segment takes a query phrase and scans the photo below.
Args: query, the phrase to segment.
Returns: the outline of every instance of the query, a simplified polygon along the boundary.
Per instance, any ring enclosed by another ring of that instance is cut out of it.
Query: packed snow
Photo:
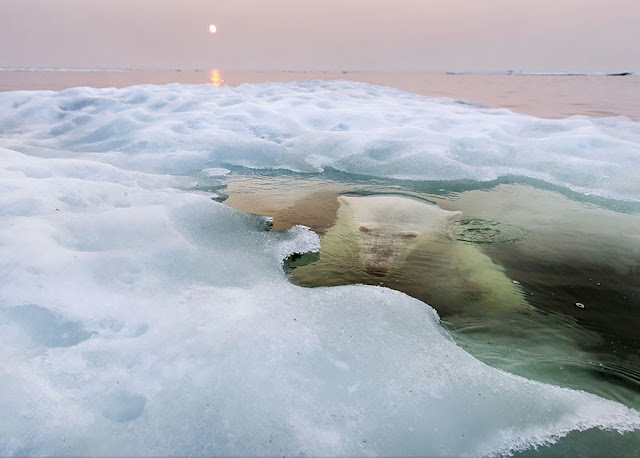
[[[122,89],[73,89],[60,92],[17,92],[0,94],[0,455],[439,455],[496,455],[550,443],[572,431],[599,428],[624,432],[640,428],[640,412],[594,395],[535,382],[496,370],[474,359],[451,340],[431,307],[394,290],[361,285],[308,289],[289,284],[283,273],[282,260],[290,254],[319,250],[319,237],[302,225],[283,232],[268,232],[269,218],[241,213],[211,199],[198,185],[220,183],[231,166],[317,171],[329,166],[352,173],[420,179],[491,179],[504,174],[533,176],[577,190],[640,201],[638,124],[624,118],[544,120],[355,83],[306,82],[218,88],[206,86],[145,86]]]
[[[174,174],[230,165],[312,172],[329,167],[356,174],[419,180],[444,180],[467,179],[485,181],[508,175],[530,177],[577,191],[616,199],[640,201],[640,124],[625,117],[595,119],[578,116],[557,120],[545,120],[500,109],[488,109],[454,101],[429,98],[393,89],[352,82],[303,82],[219,87],[200,85],[137,86],[121,89],[76,88],[58,92],[13,92],[0,94],[0,146],[40,156],[68,156],[72,153],[102,153],[97,160],[126,168]]]

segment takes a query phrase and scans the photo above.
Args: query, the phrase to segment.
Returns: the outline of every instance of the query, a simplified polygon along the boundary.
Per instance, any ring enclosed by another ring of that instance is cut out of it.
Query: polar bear
[[[294,282],[311,286],[356,283],[379,284],[401,290],[428,302],[445,313],[464,310],[470,312],[496,308],[513,310],[528,306],[518,285],[506,276],[504,270],[482,251],[477,244],[453,239],[449,235],[449,229],[461,220],[462,212],[445,210],[434,204],[418,198],[394,194],[378,194],[369,196],[342,195],[338,197],[339,206],[335,223],[322,237],[319,259],[311,265],[296,269],[292,274]]]

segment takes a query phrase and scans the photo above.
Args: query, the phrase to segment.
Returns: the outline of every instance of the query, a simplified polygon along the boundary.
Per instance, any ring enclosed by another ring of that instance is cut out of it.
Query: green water
[[[247,211],[274,216],[274,229],[305,223],[321,235],[321,252],[292,257],[284,266],[291,282],[308,287],[362,283],[398,289],[433,306],[457,343],[479,359],[495,367],[536,380],[590,392],[640,410],[640,214],[633,204],[608,201],[523,183],[494,183],[489,186],[470,183],[418,183],[363,179],[349,176],[241,173],[229,175],[226,191],[229,205]],[[462,213],[427,237],[403,246],[404,255],[393,259],[384,270],[367,269],[359,255],[362,228],[349,232],[340,228],[338,195],[352,195],[391,194],[422,199],[443,209]],[[574,433],[551,447],[529,452],[525,455],[636,455],[640,449],[640,432],[623,435],[613,432],[589,431]]]

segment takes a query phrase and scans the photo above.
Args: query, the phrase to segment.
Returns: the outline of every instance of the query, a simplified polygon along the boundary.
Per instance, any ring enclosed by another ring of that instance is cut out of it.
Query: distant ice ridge
[[[565,71],[537,71],[509,70],[504,71],[486,72],[462,71],[450,71],[446,74],[457,75],[512,75],[535,76],[623,76],[634,75],[633,72],[626,71],[604,72],[587,72]]]
[[[599,428],[623,432],[640,429],[640,412],[587,393],[550,386],[510,375],[480,363],[452,342],[430,307],[399,292],[377,287],[358,286],[306,289],[289,284],[282,271],[282,259],[292,253],[318,250],[318,236],[302,226],[283,232],[268,232],[268,218],[241,213],[211,200],[210,195],[193,190],[196,180],[217,180],[226,173],[221,164],[256,157],[255,164],[280,166],[268,140],[245,140],[258,121],[292,132],[295,126],[315,120],[295,120],[295,113],[272,112],[265,97],[237,101],[249,115],[233,114],[232,93],[289,90],[290,107],[319,91],[355,106],[382,99],[413,101],[409,94],[366,86],[322,83],[317,89],[314,84],[253,86],[217,92],[212,88],[171,86],[98,91],[83,89],[59,92],[1,94],[0,211],[0,455],[135,456],[144,455],[365,455],[492,456],[550,443],[572,431]],[[386,114],[353,113],[352,127]],[[218,139],[232,145],[242,139],[237,158],[217,145]],[[298,159],[307,168],[301,145],[297,155],[281,155],[282,162]],[[446,112],[462,107],[419,99]],[[316,139],[306,126],[298,138]],[[482,116],[523,117],[501,112]],[[198,169],[193,179],[181,173]],[[336,115],[346,122],[347,109]]]
[[[46,156],[67,156],[71,153],[102,153],[99,160],[121,167],[169,173],[188,173],[197,170],[237,165],[255,168],[278,168],[311,173],[329,167],[352,173],[384,177],[424,180],[491,180],[507,175],[531,177],[573,190],[623,200],[640,202],[640,124],[624,117],[594,119],[578,116],[557,120],[541,119],[500,109],[488,109],[447,100],[429,98],[398,90],[359,83],[310,81],[225,87],[169,85],[106,89],[77,88],[59,92],[17,92],[0,94],[0,146]]]

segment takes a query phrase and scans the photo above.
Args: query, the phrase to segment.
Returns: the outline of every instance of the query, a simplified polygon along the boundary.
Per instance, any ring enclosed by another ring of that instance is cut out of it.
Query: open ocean
[[[218,71],[0,71],[0,334],[0,455],[130,456],[135,455],[637,456],[640,440],[640,75],[593,75],[235,72]]]

